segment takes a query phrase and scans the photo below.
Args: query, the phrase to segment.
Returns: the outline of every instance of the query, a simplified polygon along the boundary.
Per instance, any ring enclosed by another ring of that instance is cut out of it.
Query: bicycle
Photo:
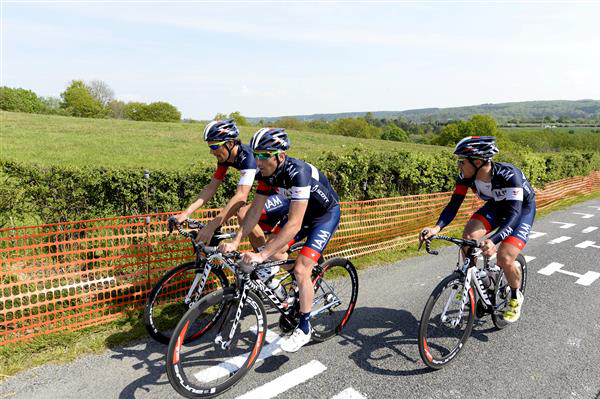
[[[258,266],[242,264],[240,252],[221,254],[214,248],[204,247],[208,254],[207,262],[230,270],[235,275],[235,284],[211,293],[192,306],[179,322],[172,335],[167,354],[167,373],[170,383],[178,393],[189,398],[211,398],[224,392],[240,381],[258,359],[266,339],[271,340],[265,351],[265,357],[279,350],[277,341],[267,329],[267,318],[263,301],[258,294],[263,293],[273,307],[280,313],[279,328],[284,333],[291,331],[298,324],[299,312],[299,300],[293,272],[288,272],[286,288],[293,301],[281,301],[275,294],[257,275],[258,270],[275,266],[293,265],[294,260],[264,262]],[[314,266],[312,276],[315,293],[311,315],[312,337],[314,341],[321,342],[339,333],[350,319],[356,303],[358,291],[358,278],[356,270],[351,262],[343,258],[335,258]],[[212,317],[222,307],[226,308],[220,322],[200,337],[194,337],[196,321]]]
[[[160,343],[168,344],[171,337],[171,331],[187,310],[195,304],[203,295],[205,288],[209,288],[211,291],[228,286],[229,282],[223,270],[218,268],[212,268],[210,264],[206,265],[206,254],[195,242],[199,230],[205,226],[201,223],[192,219],[187,219],[185,223],[191,231],[185,231],[173,216],[168,219],[169,233],[171,233],[174,226],[182,236],[190,239],[194,250],[195,260],[180,264],[163,275],[153,288],[148,297],[144,311],[143,321],[146,329],[151,337]],[[213,246],[217,246],[221,241],[234,237],[236,232],[222,233],[218,228],[209,243]],[[208,325],[212,325],[215,320],[207,320]]]
[[[502,315],[510,298],[510,288],[501,268],[496,265],[490,265],[490,259],[483,255],[483,267],[477,267],[477,259],[481,252],[478,241],[461,239],[445,236],[432,236],[426,242],[426,252],[437,256],[438,252],[430,250],[430,240],[436,239],[452,242],[460,247],[457,269],[438,284],[430,295],[422,314],[418,334],[419,353],[424,363],[430,368],[440,369],[456,358],[464,346],[472,331],[475,317],[480,318],[490,314],[496,329],[503,329],[507,324]],[[519,254],[516,260],[521,270],[521,292],[525,292],[527,276],[527,266],[524,256]],[[460,259],[463,247],[467,249],[462,265]]]

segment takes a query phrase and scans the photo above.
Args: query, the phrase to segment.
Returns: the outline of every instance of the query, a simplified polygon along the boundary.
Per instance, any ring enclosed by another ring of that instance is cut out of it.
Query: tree
[[[126,117],[126,105],[123,101],[115,100],[111,100],[107,106],[108,109],[112,118],[121,119],[125,119]]]
[[[303,123],[299,120],[293,117],[283,117],[275,121],[272,125],[273,127],[277,127],[289,129],[300,130],[303,128]]]
[[[141,102],[128,102],[124,107],[124,114],[127,119],[138,121],[143,121],[145,117],[145,104]]]
[[[32,113],[37,113],[42,112],[45,108],[43,101],[32,91],[20,88],[15,89],[4,86],[0,88],[0,109],[8,111],[12,111]]]
[[[497,125],[496,120],[492,117],[488,115],[477,114],[471,117],[470,121],[473,125],[474,129],[473,134],[484,136],[492,136],[496,135],[497,131]]]
[[[243,126],[248,124],[246,119],[245,117],[241,115],[239,111],[236,111],[229,114],[229,118],[234,119],[236,125]]]
[[[215,120],[223,120],[227,119],[227,115],[223,113],[217,113],[213,119],[213,120],[217,121]]]
[[[108,106],[110,102],[114,99],[114,92],[108,85],[108,84],[103,81],[99,80],[93,80],[86,85],[89,91],[95,99],[99,101],[104,107]]]
[[[387,124],[383,126],[381,138],[383,140],[401,141],[403,142],[408,141],[408,135],[403,129],[399,127],[394,124]]]
[[[105,111],[102,105],[91,93],[82,80],[73,80],[67,88],[61,95],[62,100],[61,107],[67,110],[72,116],[87,117],[101,117],[105,115]]]
[[[355,137],[368,138],[379,138],[381,135],[381,129],[370,125],[367,122],[364,118],[343,118],[335,120],[331,125],[330,130],[332,134]]]
[[[149,121],[162,122],[168,122],[179,121],[181,118],[181,114],[176,107],[166,102],[154,102],[146,105],[144,110],[145,116],[145,120]]]

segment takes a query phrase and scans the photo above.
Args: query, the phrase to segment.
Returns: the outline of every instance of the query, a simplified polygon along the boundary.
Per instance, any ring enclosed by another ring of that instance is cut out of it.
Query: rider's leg
[[[477,212],[468,222],[465,227],[463,233],[463,239],[474,240],[479,240],[485,236],[489,230],[484,221],[482,221],[478,216]],[[463,256],[466,255],[466,249],[463,249]]]
[[[307,256],[303,255],[299,255],[294,266],[294,272],[298,286],[300,302],[300,313],[310,313],[312,309],[312,304],[314,297],[314,293],[311,278],[312,269],[316,263],[314,260]]]
[[[502,268],[510,287],[515,290],[521,288],[521,270],[515,263],[516,258],[521,251],[520,249],[509,241],[505,241],[500,244],[498,251],[496,264]]]

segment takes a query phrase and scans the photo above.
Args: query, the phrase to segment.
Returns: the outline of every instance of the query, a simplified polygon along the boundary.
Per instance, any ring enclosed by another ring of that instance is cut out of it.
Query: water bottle
[[[276,278],[272,278],[267,284],[267,285],[274,293],[278,299],[282,302],[284,302],[287,296],[286,290],[285,289],[281,284],[281,279]]]
[[[490,277],[486,270],[480,270],[478,274],[478,276],[482,283],[484,288],[487,289],[490,287],[490,281],[491,283]]]

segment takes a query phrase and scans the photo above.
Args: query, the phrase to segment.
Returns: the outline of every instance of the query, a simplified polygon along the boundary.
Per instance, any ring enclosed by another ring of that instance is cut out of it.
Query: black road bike
[[[232,286],[210,293],[190,308],[180,321],[174,331],[169,345],[166,364],[169,381],[177,392],[188,398],[210,398],[222,393],[240,381],[258,359],[279,352],[279,336],[267,328],[268,324],[262,294],[280,314],[278,327],[284,334],[295,328],[299,319],[299,298],[294,273],[288,273],[283,283],[289,298],[282,301],[257,275],[258,270],[275,266],[292,265],[295,260],[265,262],[256,266],[241,264],[239,253],[222,254],[214,248],[205,247],[208,262],[213,268],[227,268],[235,275],[235,282]],[[318,342],[323,341],[339,333],[350,319],[356,303],[358,291],[358,276],[355,268],[349,260],[342,258],[334,258],[314,266],[312,276],[315,295],[311,313],[312,339]],[[206,319],[218,320],[211,328],[205,326]]]
[[[429,297],[421,317],[418,335],[418,345],[421,358],[429,368],[440,369],[456,358],[464,346],[472,331],[475,319],[490,315],[496,328],[503,329],[508,324],[502,317],[510,299],[510,287],[501,268],[491,264],[489,257],[483,256],[483,266],[477,266],[477,259],[481,252],[478,241],[461,239],[445,236],[433,236],[429,240],[437,239],[452,242],[460,247],[457,269],[438,284]],[[527,277],[527,266],[524,256],[519,254],[516,260],[521,270],[521,292],[525,292]],[[430,241],[425,241],[427,253],[435,255],[439,252],[430,250]],[[461,264],[461,253],[465,253],[464,260]]]
[[[191,240],[196,260],[180,264],[166,273],[156,284],[148,296],[144,312],[144,324],[150,336],[160,343],[168,344],[171,337],[172,331],[181,318],[189,308],[199,301],[202,296],[209,292],[229,286],[228,279],[221,268],[212,268],[210,264],[206,264],[206,253],[194,242],[199,230],[205,226],[201,223],[192,219],[187,219],[185,223],[192,231],[185,231],[177,221],[172,216],[168,221],[170,234],[175,226],[181,235]],[[224,233],[217,229],[211,240],[210,245],[217,246],[221,241],[234,237],[236,232]],[[206,320],[209,325],[210,320]]]

